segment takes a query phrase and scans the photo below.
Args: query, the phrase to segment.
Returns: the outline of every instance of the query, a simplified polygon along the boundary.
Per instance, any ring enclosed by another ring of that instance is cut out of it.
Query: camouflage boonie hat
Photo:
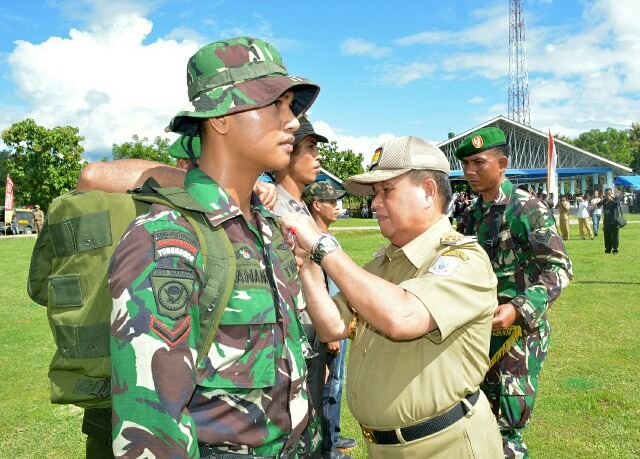
[[[325,200],[339,199],[346,194],[346,190],[336,189],[328,181],[324,180],[322,181],[318,181],[307,186],[303,192],[302,199],[305,203],[309,204],[314,201]]]
[[[501,129],[493,127],[485,127],[473,132],[463,140],[461,144],[456,148],[455,155],[457,159],[461,159],[490,149],[499,146],[506,145],[506,137],[504,133]]]
[[[264,107],[272,103],[288,90],[293,90],[295,98],[291,108],[295,116],[302,114],[309,108],[319,93],[320,88],[315,83],[300,77],[289,76],[280,54],[273,46],[262,40],[249,37],[239,37],[227,40],[214,42],[199,49],[190,59],[187,66],[187,82],[190,105],[176,115],[169,124],[168,130],[183,134],[193,134],[202,120]]]
[[[169,146],[168,151],[169,155],[177,159],[190,159],[186,150],[188,146],[188,136],[181,135],[174,143]],[[193,136],[192,145],[192,150],[196,159],[200,158],[201,150],[201,144],[199,136]]]

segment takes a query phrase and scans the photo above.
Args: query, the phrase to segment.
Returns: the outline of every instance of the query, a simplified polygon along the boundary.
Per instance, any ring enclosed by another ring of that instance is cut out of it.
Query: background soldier
[[[191,105],[172,119],[170,130],[191,137],[199,133],[203,147],[198,168],[187,172],[184,185],[188,194],[207,210],[209,223],[224,230],[235,250],[237,268],[232,293],[208,355],[197,367],[195,345],[199,340],[199,296],[216,270],[203,270],[202,254],[193,228],[178,211],[159,205],[152,205],[149,213],[134,220],[119,243],[110,263],[110,288],[113,299],[111,340],[114,455],[125,457],[229,457],[232,451],[240,458],[258,456],[296,458],[299,442],[309,451],[311,442],[320,442],[317,433],[306,431],[314,419],[306,384],[305,351],[309,350],[296,310],[305,306],[294,259],[275,219],[251,191],[258,176],[264,171],[284,168],[289,162],[298,116],[310,107],[320,89],[306,79],[288,76],[278,51],[263,40],[242,37],[208,44],[191,57],[186,70]]]
[[[496,305],[496,281],[486,254],[471,238],[466,238],[452,230],[444,211],[451,198],[448,160],[436,146],[415,137],[403,137],[389,141],[376,151],[368,172],[348,179],[344,185],[350,194],[364,196],[375,194],[373,205],[383,235],[389,239],[390,245],[376,254],[374,259],[362,268],[354,263],[331,235],[320,232],[312,220],[302,215],[283,216],[284,226],[293,230],[297,239],[296,254],[305,258],[300,273],[304,285],[308,309],[318,332],[325,341],[347,338],[353,318],[357,316],[347,372],[347,400],[352,413],[363,429],[370,458],[492,458],[501,453],[501,444],[496,421],[479,386],[487,369],[491,321]],[[333,303],[324,286],[319,264],[341,289]]]
[[[292,213],[311,215],[302,198],[302,194],[306,186],[314,182],[320,170],[319,153],[317,147],[318,142],[326,143],[329,139],[316,133],[307,117],[300,117],[300,127],[295,133],[294,147],[289,164],[284,168],[274,171],[276,184],[277,200],[273,211],[276,215],[281,216]],[[308,369],[308,382],[310,394],[318,415],[318,420],[321,425],[324,386],[326,377],[326,356],[327,352],[326,343],[321,342],[306,311],[301,311],[301,320],[307,337],[312,346],[313,354],[308,357],[306,361]],[[312,458],[317,459],[321,457],[320,447],[313,454]]]
[[[548,206],[527,192],[516,188],[505,176],[509,153],[505,135],[499,128],[485,127],[471,134],[456,148],[456,157],[461,160],[464,174],[472,188],[479,196],[476,202],[468,208],[462,221],[465,234],[477,236],[477,241],[487,252],[498,280],[498,305],[493,322],[490,356],[491,364],[482,388],[489,399],[501,430],[505,458],[525,458],[530,456],[520,432],[529,422],[538,388],[538,377],[548,349],[550,329],[546,314],[547,309],[572,279],[572,266],[561,238],[557,233],[553,216]]]

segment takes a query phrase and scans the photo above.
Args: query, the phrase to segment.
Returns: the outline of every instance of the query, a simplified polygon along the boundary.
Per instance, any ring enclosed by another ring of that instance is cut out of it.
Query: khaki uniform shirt
[[[476,393],[487,369],[492,317],[497,306],[496,279],[486,253],[472,240],[456,246],[440,242],[446,239],[463,239],[460,234],[452,230],[447,218],[443,217],[424,233],[402,248],[389,245],[382,254],[366,265],[364,269],[388,281],[398,284],[421,300],[435,320],[438,328],[425,336],[408,341],[396,341],[388,338],[365,322],[359,319],[355,337],[351,345],[347,375],[347,402],[354,416],[363,426],[379,430],[388,430],[417,423],[446,411],[468,394]],[[350,322],[353,314],[341,293],[334,297],[346,324]]]

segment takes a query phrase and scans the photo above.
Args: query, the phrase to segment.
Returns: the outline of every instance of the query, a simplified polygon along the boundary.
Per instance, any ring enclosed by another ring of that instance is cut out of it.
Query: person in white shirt
[[[579,224],[579,229],[582,240],[585,240],[585,228],[586,226],[586,231],[590,239],[593,240],[594,239],[594,235],[588,220],[589,216],[590,195],[588,193],[583,196],[577,196],[576,198],[577,216]]]

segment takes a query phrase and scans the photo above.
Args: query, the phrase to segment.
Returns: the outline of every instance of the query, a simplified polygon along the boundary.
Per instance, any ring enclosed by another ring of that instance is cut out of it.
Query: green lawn
[[[604,255],[602,232],[595,240],[580,241],[577,225],[571,225],[572,234],[567,246],[574,264],[574,281],[553,306],[549,315],[553,328],[551,348],[541,377],[540,394],[531,425],[524,434],[534,458],[640,458],[640,340],[637,332],[640,328],[640,280],[638,255],[640,251],[640,216],[628,214],[629,224],[620,231],[620,254]],[[51,405],[48,400],[47,366],[54,348],[47,322],[45,309],[29,300],[25,289],[29,258],[35,239],[27,237],[0,237],[0,319],[4,325],[0,351],[1,378],[0,383],[0,458],[74,458],[83,456],[83,438],[80,432],[81,410],[73,407]],[[344,230],[335,232],[346,251],[360,264],[366,262],[386,242],[377,230]],[[346,435],[358,437],[360,445],[352,454],[357,458],[366,458],[366,448],[356,423],[343,403],[343,429]],[[375,225],[375,220],[352,219],[338,222],[336,226],[364,226],[363,222]]]

